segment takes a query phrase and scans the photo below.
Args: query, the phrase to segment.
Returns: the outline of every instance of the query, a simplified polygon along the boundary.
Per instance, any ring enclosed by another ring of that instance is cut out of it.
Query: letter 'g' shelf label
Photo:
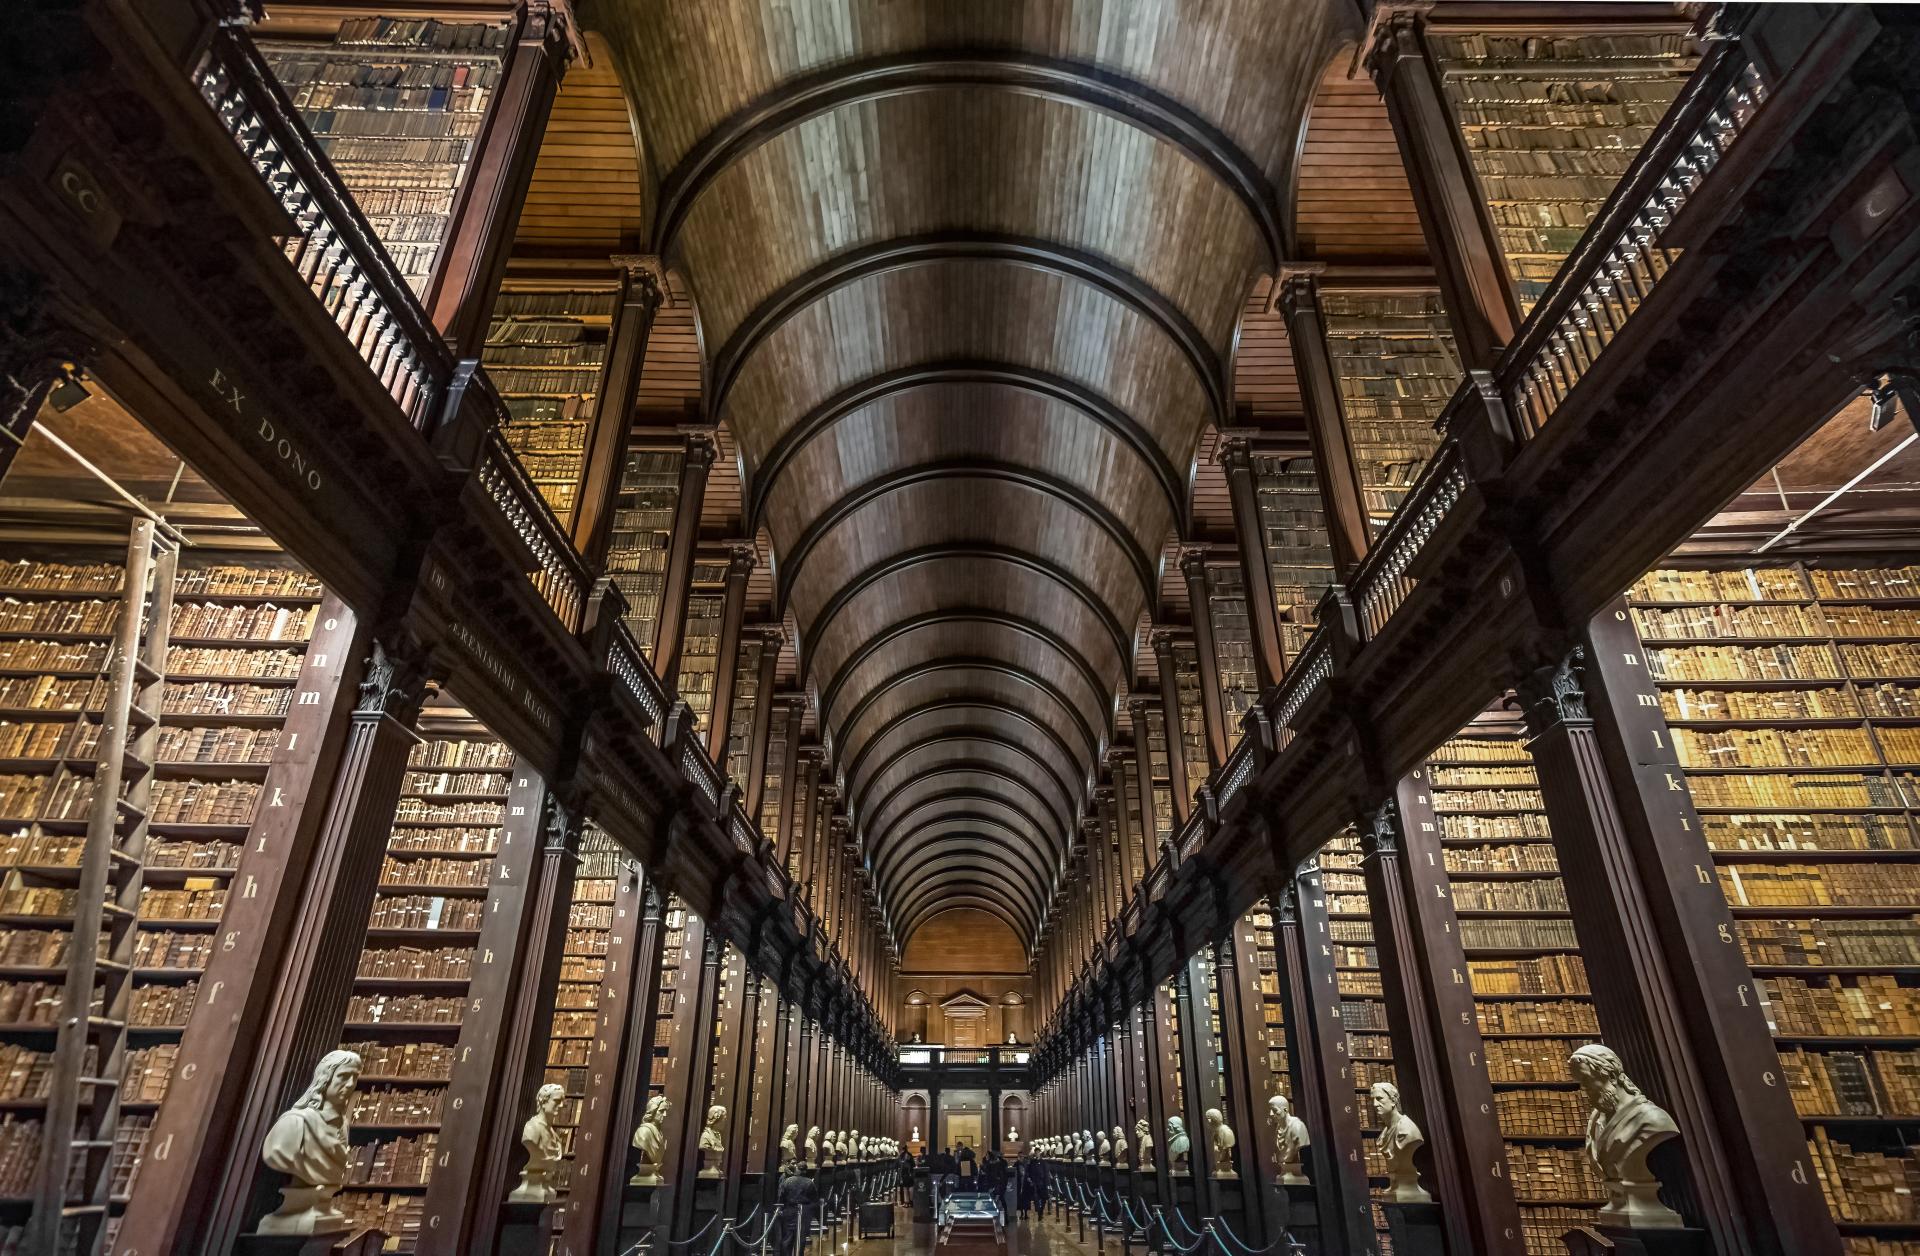
[[[273,417],[259,412],[243,389],[223,369],[216,367],[207,382],[223,405],[245,421],[248,430],[293,479],[312,492],[319,492],[323,486],[323,478],[318,466],[303,446],[290,439],[282,430],[280,423]]]

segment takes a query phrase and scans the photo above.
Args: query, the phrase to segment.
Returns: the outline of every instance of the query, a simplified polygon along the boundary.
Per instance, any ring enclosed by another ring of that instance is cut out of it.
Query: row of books
[[[1920,1220],[1920,1161],[1908,1154],[1894,1155],[1859,1149],[1833,1136],[1823,1127],[1814,1127],[1808,1144],[1811,1158],[1831,1211],[1838,1220],[1852,1222],[1903,1222]]]
[[[1780,1051],[1782,1074],[1800,1115],[1857,1117],[1920,1114],[1920,1051],[1875,1050],[1867,1051],[1793,1049]]]
[[[1870,974],[1852,978],[1826,977],[1757,977],[1766,1002],[1770,1026],[1775,1035],[1842,1037],[1920,1037],[1920,989],[1902,986],[1894,976]]]
[[[1860,967],[1920,967],[1920,916],[1897,919],[1796,919],[1742,918],[1737,924],[1743,950],[1751,966]]]
[[[1737,906],[1912,905],[1920,909],[1920,865],[1905,863],[1852,862],[1839,864],[1721,864],[1718,869],[1722,888],[1729,902]]]

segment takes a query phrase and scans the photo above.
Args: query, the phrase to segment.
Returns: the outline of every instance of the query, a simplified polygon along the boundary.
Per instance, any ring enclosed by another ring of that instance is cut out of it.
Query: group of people
[[[917,1160],[903,1155],[901,1181],[906,1182],[913,1167],[924,1168],[941,1183],[943,1192],[984,1191],[1000,1201],[1009,1212],[1017,1208],[1023,1218],[1031,1212],[1037,1215],[1044,1206],[1049,1179],[1046,1163],[1038,1157],[1010,1160],[1002,1156],[998,1149],[989,1149],[983,1159],[977,1158],[972,1148],[964,1143],[956,1147],[920,1152]]]

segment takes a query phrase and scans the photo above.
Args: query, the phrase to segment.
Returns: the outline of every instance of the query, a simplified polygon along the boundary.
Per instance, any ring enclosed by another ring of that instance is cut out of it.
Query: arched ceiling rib
[[[751,0],[582,0],[584,24],[607,32],[634,94],[661,195],[652,234],[691,277],[714,356],[710,398],[740,448],[748,522],[771,540],[779,605],[800,628],[802,662],[896,937],[960,902],[999,915],[1032,947],[1044,920],[1131,663],[1134,624],[1152,610],[1169,535],[1184,534],[1189,474],[1204,430],[1227,420],[1225,364],[1248,285],[1290,253],[1277,189],[1291,187],[1300,122],[1348,11],[1335,0],[1046,0],[905,5],[889,0],[818,0],[778,7]]]

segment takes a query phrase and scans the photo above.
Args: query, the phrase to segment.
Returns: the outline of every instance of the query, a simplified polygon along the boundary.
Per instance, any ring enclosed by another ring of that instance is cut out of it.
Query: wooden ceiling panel
[[[1270,255],[1239,201],[1188,155],[1118,118],[1052,101],[999,93],[950,91],[861,102],[804,123],[746,155],[713,182],[690,210],[678,243],[689,267],[700,279],[703,317],[715,346],[722,345],[754,308],[785,284],[830,259],[872,242],[963,231],[1032,238],[1104,258],[1165,295],[1209,343],[1225,348],[1245,284]]]
[[[605,38],[591,31],[585,37],[588,55],[569,67],[554,102],[517,227],[515,246],[520,253],[595,256],[638,251],[647,233],[648,203],[627,96]]]
[[[1415,205],[1384,102],[1365,74],[1350,79],[1352,52],[1343,50],[1326,70],[1312,103],[1302,147],[1294,201],[1298,247],[1302,258],[1377,261],[1388,263],[1423,263],[1428,256]]]
[[[1191,364],[1144,315],[1104,292],[1061,275],[1015,266],[952,262],[871,276],[805,308],[773,333],[743,365],[728,402],[728,420],[740,434],[751,474],[777,438],[803,414],[864,381],[913,367],[946,362],[990,362],[1062,379],[1105,399],[1151,433],[1174,466],[1186,466],[1208,413],[1206,393]],[[1116,375],[1114,362],[1126,362],[1127,371]]]

